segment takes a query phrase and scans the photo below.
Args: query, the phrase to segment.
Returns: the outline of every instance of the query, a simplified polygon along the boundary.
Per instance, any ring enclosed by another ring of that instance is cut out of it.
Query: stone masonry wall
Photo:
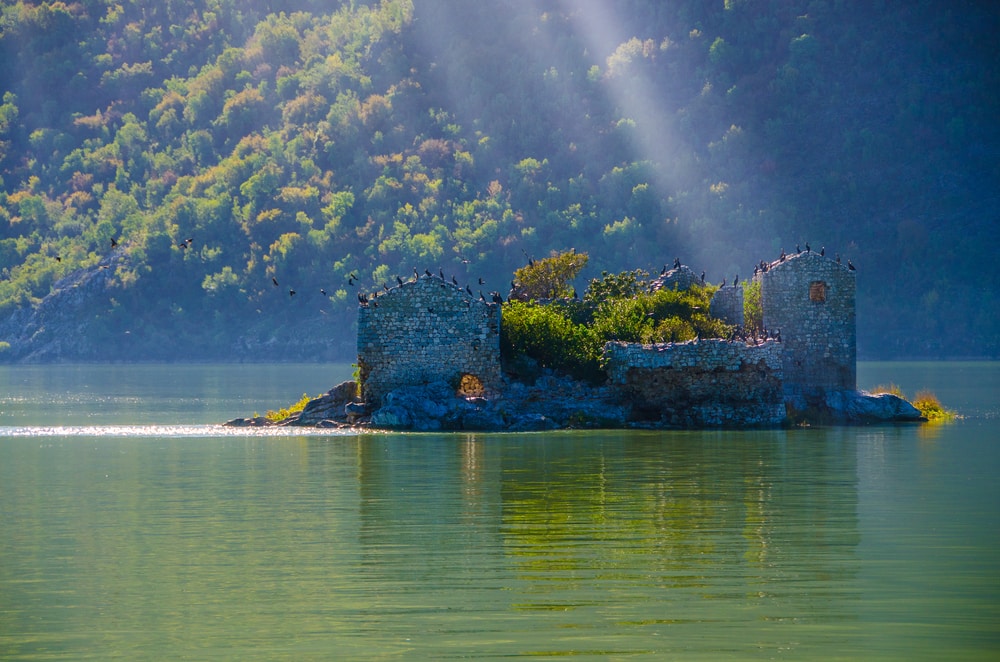
[[[631,404],[634,419],[663,422],[680,427],[716,427],[777,426],[783,422],[786,414],[782,389],[783,345],[773,340],[756,345],[718,340],[701,340],[685,343],[644,345],[632,343],[608,343],[604,349],[609,380]]]
[[[500,314],[498,305],[471,296],[461,288],[437,278],[424,276],[391,289],[359,309],[357,346],[362,396],[367,403],[378,405],[386,393],[398,387],[418,385],[440,380],[456,385],[465,374],[477,378],[487,394],[497,392],[501,386],[499,336]]]
[[[795,401],[799,396],[812,397],[831,390],[854,390],[856,386],[855,276],[853,271],[831,259],[813,252],[796,254],[772,265],[760,277],[764,327],[772,331],[780,331],[784,352],[784,373],[786,396]]]
[[[665,272],[650,283],[650,290],[655,291],[661,289],[665,289],[670,290],[675,288],[679,291],[690,289],[693,285],[704,285],[704,283],[694,271],[685,264],[680,267],[671,269]]]
[[[713,296],[710,303],[710,315],[727,323],[740,326],[744,325],[744,303],[743,286],[729,286],[720,288]]]

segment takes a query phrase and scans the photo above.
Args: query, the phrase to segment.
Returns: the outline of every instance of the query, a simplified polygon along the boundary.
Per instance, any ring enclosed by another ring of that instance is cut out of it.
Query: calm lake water
[[[662,659],[996,660],[1000,655],[1000,363],[866,363],[858,365],[860,387],[895,381],[909,395],[927,387],[966,417],[954,424],[824,428],[745,432],[570,432],[519,434],[351,434],[296,430],[256,433],[214,425],[325,391],[351,374],[346,365],[17,366],[0,368],[0,660],[212,659],[243,660],[511,658]]]

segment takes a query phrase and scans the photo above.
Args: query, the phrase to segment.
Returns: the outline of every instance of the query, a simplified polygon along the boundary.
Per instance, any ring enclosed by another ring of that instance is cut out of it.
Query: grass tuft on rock
[[[272,410],[268,410],[265,416],[267,419],[276,423],[282,421],[303,410],[308,402],[314,398],[304,393],[300,400],[286,408],[283,408],[276,411]]]
[[[944,408],[935,394],[928,390],[922,390],[917,393],[912,403],[930,423],[942,423],[949,422],[961,417],[955,412]]]
[[[905,399],[902,391],[900,387],[892,382],[888,384],[881,384],[870,390],[871,395],[889,394]]]

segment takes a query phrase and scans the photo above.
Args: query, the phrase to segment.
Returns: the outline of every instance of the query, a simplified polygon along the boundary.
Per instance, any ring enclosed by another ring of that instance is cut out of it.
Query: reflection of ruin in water
[[[366,569],[389,578],[438,578],[443,583],[485,582],[485,586],[514,590],[497,599],[510,600],[512,609],[543,609],[612,601],[653,600],[671,610],[757,608],[756,618],[855,618],[858,529],[856,448],[848,431],[830,430],[653,434],[624,431],[541,436],[376,436],[361,446],[361,540]],[[499,548],[504,560],[483,561]]]

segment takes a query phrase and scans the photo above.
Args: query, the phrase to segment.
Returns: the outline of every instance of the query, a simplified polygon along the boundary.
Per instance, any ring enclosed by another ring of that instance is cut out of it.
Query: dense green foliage
[[[733,327],[708,316],[709,305],[716,286],[696,287],[683,291],[661,289],[651,293],[645,287],[641,272],[623,272],[619,274],[604,274],[602,278],[592,280],[582,300],[560,300],[544,305],[533,302],[510,301],[502,307],[501,354],[516,366],[520,355],[527,356],[541,366],[566,373],[580,379],[599,381],[604,377],[601,365],[604,344],[610,341],[651,343],[688,341],[697,338],[728,337]]]
[[[530,256],[571,248],[589,253],[594,272],[655,268],[679,254],[714,281],[807,240],[858,264],[860,355],[937,354],[957,337],[963,353],[1000,355],[1000,288],[983,274],[999,238],[1000,52],[994,45],[1000,19],[988,2],[843,3],[837,0],[746,1],[734,0],[482,3],[453,0],[385,0],[379,2],[183,0],[62,2],[21,0],[0,7],[0,338],[70,273],[113,263],[104,295],[84,302],[74,327],[97,343],[116,345],[128,334],[132,357],[226,357],[250,335],[281,357],[316,330],[318,346],[341,342],[347,357],[354,341],[355,287],[373,290],[425,267],[495,290]],[[623,335],[629,311],[621,310],[612,326]]]

